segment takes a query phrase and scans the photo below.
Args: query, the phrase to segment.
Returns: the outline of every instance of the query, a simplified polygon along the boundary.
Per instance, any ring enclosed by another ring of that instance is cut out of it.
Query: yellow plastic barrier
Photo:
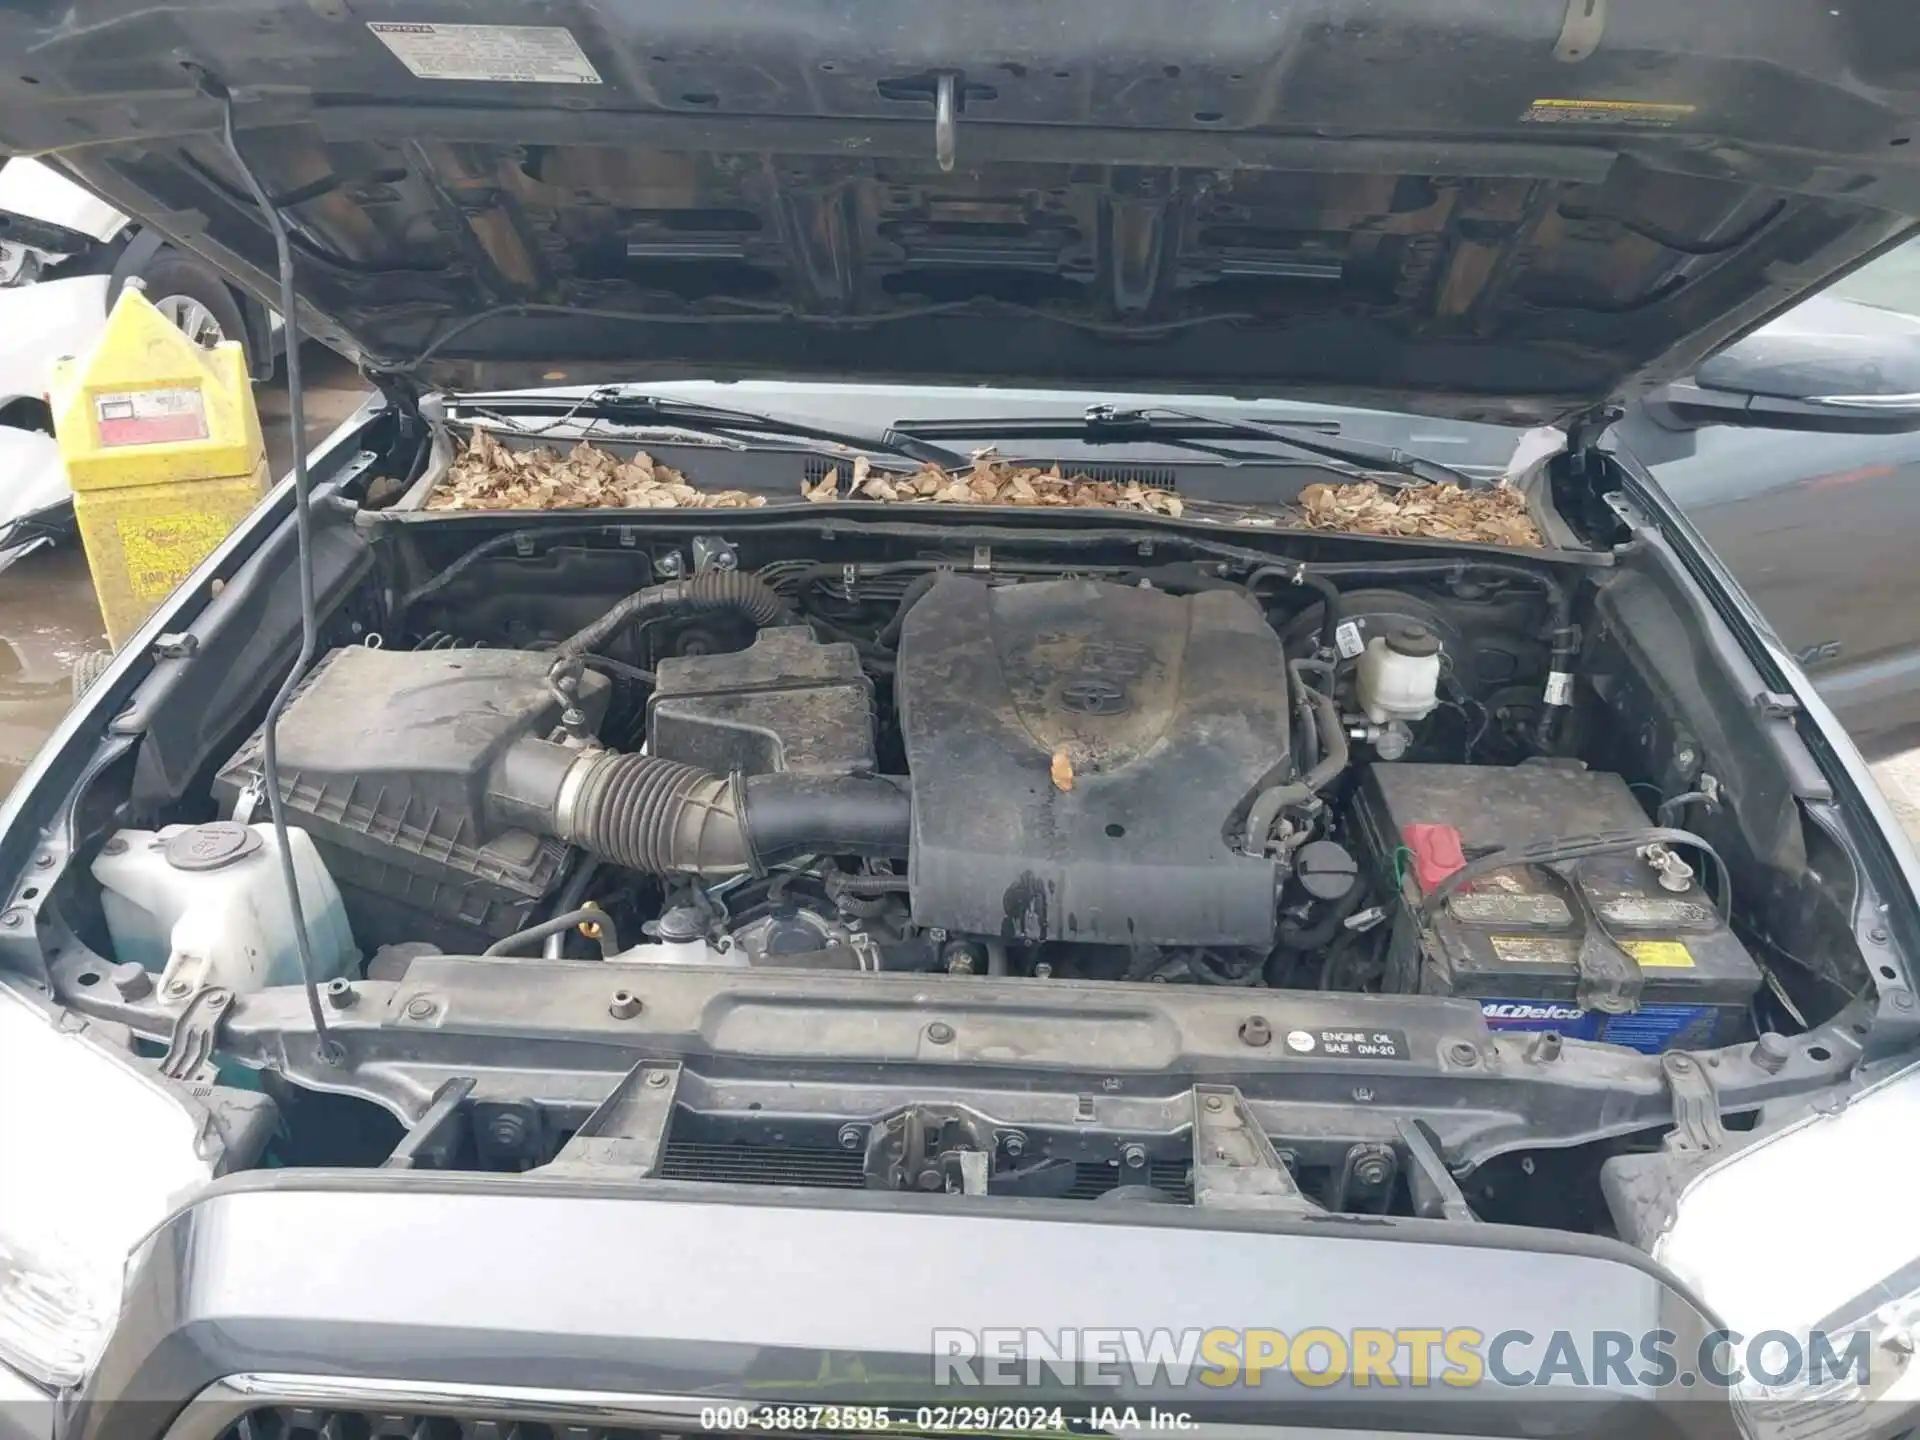
[[[99,338],[88,354],[55,363],[51,397],[56,433],[72,489],[77,519],[107,633],[116,650],[258,502],[266,485],[266,452],[241,344],[229,340],[210,350],[192,342],[147,300],[138,281],[130,281],[120,295]]]

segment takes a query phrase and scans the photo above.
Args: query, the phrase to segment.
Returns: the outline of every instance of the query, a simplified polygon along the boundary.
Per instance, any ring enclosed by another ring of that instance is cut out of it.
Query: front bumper
[[[386,1415],[412,1434],[429,1401],[461,1417],[466,1438],[484,1415],[553,1426],[553,1404],[634,1426],[696,1430],[685,1408],[725,1401],[889,1406],[903,1430],[920,1404],[1151,1403],[1221,1422],[1431,1430],[1436,1406],[1488,1433],[1518,1433],[1547,1417],[1572,1428],[1642,1398],[1433,1386],[1311,1392],[1272,1372],[1261,1387],[1209,1387],[1184,1376],[1118,1368],[1114,1382],[974,1384],[934,1360],[956,1332],[1207,1331],[1457,1327],[1545,1334],[1568,1328],[1703,1335],[1711,1324],[1644,1256],[1609,1241],[1445,1222],[1296,1220],[1264,1214],[886,1194],[739,1190],[658,1182],[628,1187],[410,1173],[287,1173],[225,1180],[159,1230],[133,1261],[120,1329],[60,1429],[75,1440],[216,1440],[249,1410],[282,1404],[353,1412],[346,1433],[387,1434]],[[1694,1405],[1703,1434],[1721,1429],[1725,1406]],[[663,1426],[662,1397],[679,1405],[683,1423]]]

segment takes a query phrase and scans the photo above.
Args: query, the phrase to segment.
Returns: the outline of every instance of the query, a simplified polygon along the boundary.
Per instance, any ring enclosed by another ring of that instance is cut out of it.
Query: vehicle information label
[[[1358,623],[1350,620],[1337,625],[1335,632],[1335,641],[1338,652],[1343,659],[1353,659],[1365,650],[1365,643]]]
[[[101,447],[121,447],[207,438],[208,434],[204,397],[196,387],[178,387],[153,390],[99,393],[95,400],[98,442]]]
[[[1288,1048],[1298,1054],[1331,1058],[1405,1060],[1409,1054],[1405,1033],[1399,1030],[1322,1028],[1313,1030],[1297,1029],[1288,1032],[1284,1040]]]
[[[557,26],[368,22],[368,29],[419,79],[500,83],[601,84],[603,80],[568,28]]]

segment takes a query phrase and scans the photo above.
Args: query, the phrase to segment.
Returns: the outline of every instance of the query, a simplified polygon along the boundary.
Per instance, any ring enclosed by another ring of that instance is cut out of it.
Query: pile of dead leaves
[[[1390,488],[1368,481],[1339,484],[1314,483],[1301,491],[1300,502],[1307,527],[1313,530],[1479,542],[1540,548],[1545,541],[1528,513],[1524,496],[1515,489],[1501,488],[1467,490],[1446,483]]]
[[[818,483],[804,488],[805,499],[815,502],[855,499],[891,502],[1031,507],[1085,507],[1130,510],[1179,517],[1184,511],[1183,501],[1171,492],[1134,483],[1099,480],[1083,475],[1063,475],[1058,465],[1046,470],[1003,460],[992,452],[981,452],[969,470],[953,473],[931,464],[909,475],[874,470],[864,456],[854,458],[848,478],[835,466]]]
[[[518,451],[505,446],[484,429],[476,429],[426,503],[429,510],[514,510],[585,509],[760,508],[766,499],[737,490],[704,492],[694,488],[682,473],[639,451],[626,461],[582,441],[564,455],[546,447]]]
[[[583,441],[563,455],[551,448],[510,449],[487,431],[476,429],[426,503],[429,510],[761,508],[767,499],[738,490],[701,491],[679,471],[638,451],[627,461]],[[983,450],[968,469],[952,472],[931,464],[911,473],[875,469],[863,455],[801,490],[807,501],[861,500],[899,503],[1114,509],[1181,517],[1187,506],[1169,490],[1020,464]],[[1300,521],[1306,529],[1539,547],[1545,544],[1520,492],[1504,488],[1468,490],[1445,484],[1396,487],[1360,482],[1310,485],[1299,496]]]

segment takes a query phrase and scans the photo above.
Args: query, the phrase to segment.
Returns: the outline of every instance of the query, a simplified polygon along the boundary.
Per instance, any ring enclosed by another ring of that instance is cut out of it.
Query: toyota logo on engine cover
[[[1127,693],[1122,687],[1110,681],[1096,678],[1073,681],[1064,686],[1059,694],[1063,707],[1076,712],[1094,715],[1110,715],[1122,713],[1130,707]]]

